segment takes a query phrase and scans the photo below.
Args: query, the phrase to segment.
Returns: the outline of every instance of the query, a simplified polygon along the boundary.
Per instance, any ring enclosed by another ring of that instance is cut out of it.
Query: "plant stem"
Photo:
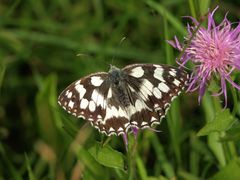
[[[136,163],[135,165],[136,161],[135,163],[137,146],[137,139],[134,139],[133,142],[133,144],[131,142],[129,145],[130,148],[128,152],[128,180],[132,180],[136,178],[134,178],[135,176],[135,171]],[[130,145],[132,144],[132,146]]]

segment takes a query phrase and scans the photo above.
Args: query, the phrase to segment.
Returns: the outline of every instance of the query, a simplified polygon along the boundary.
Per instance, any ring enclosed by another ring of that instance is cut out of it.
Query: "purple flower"
[[[225,100],[225,104],[227,104],[227,94],[226,81],[230,83],[234,87],[240,90],[240,85],[236,84],[231,78],[231,75],[234,70],[240,70],[240,23],[238,22],[235,28],[232,27],[232,23],[228,20],[226,16],[221,23],[217,25],[214,20],[213,16],[217,8],[213,12],[209,12],[208,17],[208,23],[207,28],[200,26],[196,33],[194,35],[193,33],[199,25],[198,21],[191,17],[193,24],[192,26],[188,25],[188,32],[189,34],[187,38],[188,42],[193,34],[193,37],[190,42],[179,62],[181,65],[185,65],[189,60],[194,64],[194,68],[190,78],[190,82],[187,91],[193,92],[191,91],[199,90],[199,96],[198,100],[200,102],[205,92],[207,85],[207,83],[211,80],[213,76],[219,78],[221,83],[221,88],[219,93],[213,94],[217,96],[223,94],[224,94]],[[174,41],[168,41],[171,45],[181,51],[183,51],[183,45],[181,45],[176,37]]]

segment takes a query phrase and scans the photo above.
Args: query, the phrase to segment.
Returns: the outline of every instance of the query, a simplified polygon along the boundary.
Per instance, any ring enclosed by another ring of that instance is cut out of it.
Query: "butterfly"
[[[108,136],[126,134],[134,129],[140,129],[149,128],[156,124],[160,124],[161,119],[164,118],[169,107],[174,98],[176,98],[187,85],[188,79],[188,74],[182,70],[168,65],[148,64],[132,64],[120,69],[111,65],[109,72],[100,72],[91,74],[76,81],[69,85],[60,95],[58,99],[58,104],[69,113],[76,117],[86,119],[97,129]]]

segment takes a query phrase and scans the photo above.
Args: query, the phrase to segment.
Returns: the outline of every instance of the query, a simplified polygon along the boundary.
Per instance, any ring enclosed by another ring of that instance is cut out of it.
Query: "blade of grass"
[[[180,108],[179,110],[180,105],[178,99],[176,99],[172,104],[170,110],[170,111],[167,116],[167,121],[169,132],[170,132],[171,142],[178,166],[180,167],[181,165],[181,152],[180,148],[181,146],[180,142],[181,136],[181,123]]]
[[[0,143],[0,154],[2,158],[1,162],[5,168],[5,171],[6,169],[9,176],[10,174],[10,179],[20,180],[24,180],[23,179],[21,176],[20,172],[15,168],[13,163],[12,163],[8,157],[9,157],[6,152],[1,142]]]
[[[30,162],[26,153],[25,154],[25,164],[27,168],[29,180],[35,180],[36,179],[32,170]]]
[[[206,14],[206,13],[209,9],[211,6],[210,5],[211,1],[209,0],[200,0],[202,1],[197,1],[199,5],[200,15],[202,15]]]
[[[36,105],[38,116],[39,133],[40,133],[42,138],[53,147],[54,147],[55,150],[59,150],[58,145],[59,141],[57,129],[57,126],[54,118],[53,111],[51,104],[54,103],[56,104],[56,97],[54,97],[54,91],[56,91],[56,74],[52,74],[42,81],[42,85],[36,97]]]
[[[147,171],[143,161],[142,160],[138,155],[136,158],[136,163],[138,170],[139,175],[142,180],[144,180],[148,178],[147,173]]]
[[[152,133],[150,137],[149,135],[149,138],[154,149],[158,164],[162,167],[163,171],[169,179],[174,179],[176,177],[173,166],[172,165],[168,160],[165,153],[163,148],[158,139],[155,133]]]
[[[36,32],[21,30],[12,30],[11,33],[15,34],[18,38],[26,40],[29,40],[37,43],[41,43],[54,45],[58,46],[79,52],[79,51],[84,52],[84,54],[88,53],[101,54],[108,55],[112,57],[114,55],[121,58],[132,58],[137,59],[140,61],[145,61],[155,59],[159,59],[159,54],[157,53],[143,52],[142,50],[134,48],[120,48],[116,50],[116,48],[112,46],[105,46],[98,44],[91,43],[85,44],[84,45],[80,43],[65,37],[58,36]]]
[[[182,34],[184,37],[187,33],[185,28],[179,20],[172,14],[163,6],[159,3],[157,3],[151,0],[145,0],[146,4],[150,6],[150,7],[154,9],[160,14],[165,17],[174,28],[176,30],[181,34]]]
[[[197,16],[195,6],[195,0],[188,0],[189,6],[191,12],[191,16],[195,18],[196,20],[197,18]]]
[[[9,7],[5,13],[1,14],[2,17],[1,18],[0,25],[2,25],[7,19],[8,18],[14,13],[17,7],[21,1],[22,0],[15,0],[11,6],[9,6]]]
[[[179,128],[181,127],[179,121],[180,123],[179,115],[180,111],[179,110],[179,105],[178,101],[174,100],[176,101],[172,103],[172,106],[170,111],[170,115],[167,116],[168,121],[168,127],[170,132],[171,138],[171,143],[173,146],[174,151],[177,161],[177,162],[179,165],[181,161],[180,148],[179,150],[180,144],[180,138],[179,140],[180,134],[180,130]],[[166,43],[165,49],[167,60],[167,64],[173,64],[174,60],[172,54],[174,53],[170,50],[172,50],[168,44]],[[166,16],[163,16],[164,24],[164,35],[165,39],[169,39],[169,34],[168,23],[165,17]]]
[[[38,18],[48,20],[49,18],[49,17],[46,11],[48,9],[43,5],[45,4],[41,1],[32,0],[28,0],[29,4],[28,3],[29,7],[28,8],[32,10],[30,11],[33,11],[35,15],[37,15]]]
[[[6,29],[0,29],[0,42],[2,46],[3,44],[5,48],[11,51],[12,51],[17,54],[22,52],[24,48],[24,44],[19,40],[15,33],[12,32]]]
[[[166,63],[170,65],[175,63],[173,62],[175,61],[173,57],[173,51],[169,44],[165,41],[165,49],[166,59]],[[170,38],[169,32],[170,32],[167,20],[165,16],[163,16],[164,30],[164,36],[165,40],[169,40]]]
[[[189,160],[190,162],[189,161],[190,166],[190,170],[191,174],[195,174],[193,175],[197,176],[199,175],[200,168],[199,168],[201,157],[201,156],[195,149],[191,148]],[[191,147],[197,146],[195,144],[197,143],[195,143],[197,140],[197,138],[195,134],[191,133],[190,138]],[[199,147],[194,147],[197,148]]]
[[[0,64],[0,91],[2,86],[4,76],[6,71],[7,66],[5,62],[3,61],[1,61]]]

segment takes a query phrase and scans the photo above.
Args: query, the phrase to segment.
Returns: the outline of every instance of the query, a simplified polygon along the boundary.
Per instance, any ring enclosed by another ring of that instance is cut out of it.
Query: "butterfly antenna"
[[[123,42],[126,38],[127,37],[123,37],[120,41],[117,47],[117,49],[119,49],[118,48]],[[117,52],[115,53],[114,53],[111,64],[113,64],[114,61],[116,57]],[[117,50],[116,50],[116,51],[117,51]]]

